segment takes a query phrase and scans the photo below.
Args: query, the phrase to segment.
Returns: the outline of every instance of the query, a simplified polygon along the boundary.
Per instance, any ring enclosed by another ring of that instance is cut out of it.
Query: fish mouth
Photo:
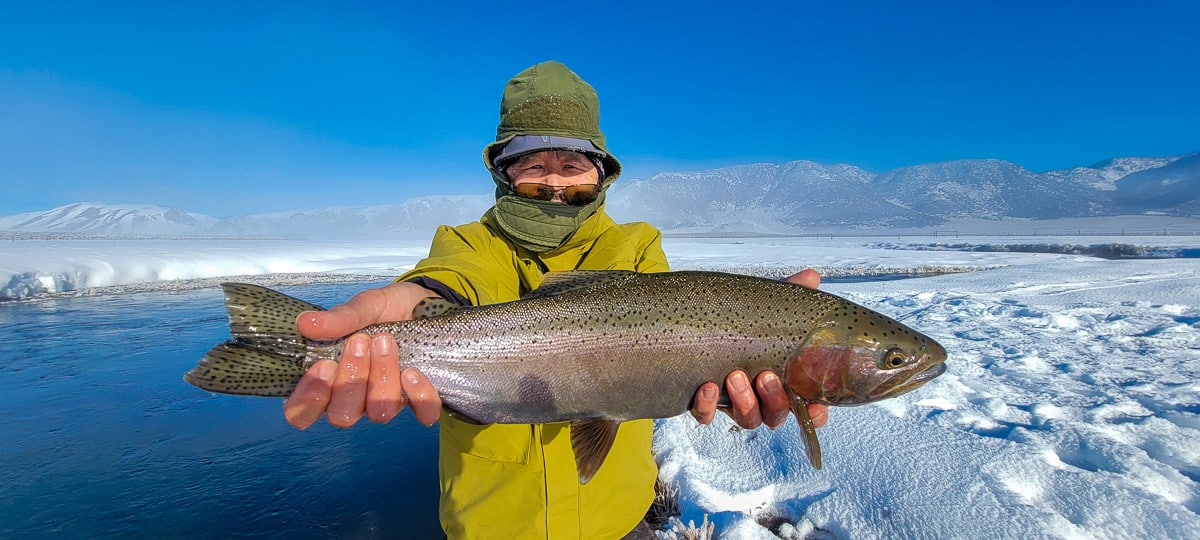
[[[941,362],[929,367],[922,371],[915,374],[907,380],[907,384],[920,385],[939,376],[945,372],[947,368],[944,362]]]
[[[882,399],[894,397],[908,392],[921,386],[944,373],[947,368],[944,362],[939,362],[935,364],[915,373],[908,377],[901,380],[896,380],[895,385],[890,385],[879,394],[872,397],[872,401]]]

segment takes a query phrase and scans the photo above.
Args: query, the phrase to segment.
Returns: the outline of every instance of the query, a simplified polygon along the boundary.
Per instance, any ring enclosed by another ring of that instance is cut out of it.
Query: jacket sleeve
[[[474,284],[487,283],[489,278],[493,280],[505,273],[495,271],[504,264],[496,259],[497,255],[488,247],[488,235],[473,234],[468,225],[460,227],[441,226],[435,232],[428,257],[417,263],[413,269],[400,276],[396,281],[415,281],[445,296],[445,290],[439,290],[438,285],[456,294],[459,298],[447,298],[456,302],[464,301],[472,305],[478,305],[495,302],[488,290],[479,288]]]
[[[670,270],[666,256],[662,246],[662,237],[661,232],[648,224],[643,224],[647,230],[641,232],[645,238],[649,239],[636,263],[636,271],[644,273],[649,273],[666,272]]]

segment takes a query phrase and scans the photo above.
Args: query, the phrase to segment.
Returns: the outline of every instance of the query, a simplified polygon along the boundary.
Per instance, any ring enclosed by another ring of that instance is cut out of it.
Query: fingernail
[[[378,335],[373,338],[373,350],[376,355],[385,355],[390,354],[394,343],[393,339],[386,335]]]
[[[749,385],[747,377],[744,373],[736,372],[730,379],[729,384],[734,391],[740,392],[748,389]]]
[[[779,389],[778,383],[780,378],[772,372],[766,372],[760,379],[760,383],[762,391],[773,394],[777,393]]]
[[[711,385],[707,385],[702,388],[702,397],[707,400],[715,399],[717,396],[717,389]]]
[[[402,374],[406,382],[412,385],[415,385],[419,383],[419,379],[416,373],[410,370],[405,370]]]
[[[365,357],[368,353],[368,346],[366,338],[361,336],[353,336],[349,339],[348,350],[352,357],[359,358]]]
[[[326,382],[332,381],[336,373],[337,367],[338,366],[335,362],[329,361],[324,361],[318,369],[318,377],[321,381]]]

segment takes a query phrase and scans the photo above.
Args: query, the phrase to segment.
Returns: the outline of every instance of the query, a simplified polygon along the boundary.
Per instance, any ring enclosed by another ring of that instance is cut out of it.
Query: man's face
[[[503,169],[516,193],[521,196],[574,204],[585,204],[595,199],[595,195],[599,182],[599,173],[593,163],[583,154],[577,152],[557,150],[546,150],[523,156]],[[553,189],[587,185],[596,187],[590,191],[590,196],[575,194],[582,189],[570,190]],[[545,198],[552,192],[552,198]],[[523,189],[518,186],[526,185]]]

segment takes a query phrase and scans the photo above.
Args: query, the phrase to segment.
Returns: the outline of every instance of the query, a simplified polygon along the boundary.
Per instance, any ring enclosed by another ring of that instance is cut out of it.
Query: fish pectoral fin
[[[621,270],[575,270],[560,272],[551,272],[546,274],[538,288],[524,295],[521,299],[548,297],[554,296],[593,285],[604,284],[628,278],[637,274],[637,272]]]
[[[444,298],[438,297],[427,297],[420,300],[413,310],[412,315],[414,319],[422,319],[434,317],[442,315],[461,309],[460,306]]]
[[[792,411],[797,419],[800,429],[807,456],[811,464],[817,469],[822,469],[822,458],[820,444],[817,436],[816,429],[810,416],[807,411],[807,403],[803,398],[796,396],[792,396]]]
[[[587,484],[603,463],[613,444],[619,428],[620,422],[614,420],[602,418],[571,421],[571,441],[574,452],[580,484]]]

